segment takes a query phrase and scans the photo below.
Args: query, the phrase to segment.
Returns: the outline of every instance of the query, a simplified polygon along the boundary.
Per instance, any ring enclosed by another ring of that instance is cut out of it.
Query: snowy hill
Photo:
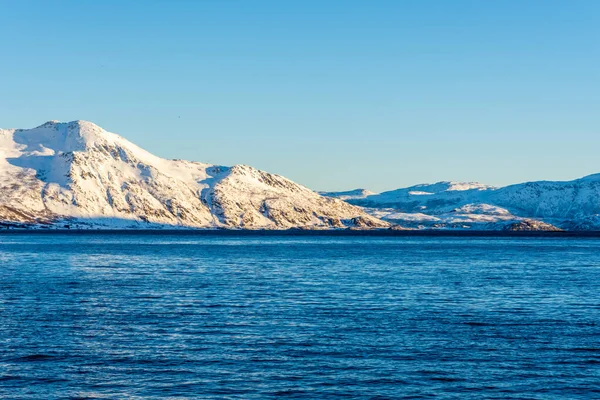
[[[593,230],[600,229],[600,174],[595,174],[571,181],[546,181],[530,182],[504,187],[489,195],[484,200],[494,204],[500,204],[515,214],[546,221],[566,229],[579,230]]]
[[[319,192],[321,195],[329,197],[338,198],[342,200],[355,199],[361,199],[376,193],[369,191],[365,189],[356,189],[354,190],[339,192]]]
[[[50,121],[34,129],[16,129],[0,130],[0,224],[37,225],[81,227],[192,227],[215,228],[270,229],[300,228],[317,229],[354,227],[360,228],[385,227],[390,225],[341,200],[324,197],[283,177],[240,165],[229,167],[179,160],[166,160],[149,153],[118,135],[106,131],[91,122],[79,121],[64,123]]]
[[[348,202],[365,208],[370,214],[388,221],[416,228],[431,228],[512,229],[539,229],[548,230],[554,227],[570,230],[600,230],[600,173],[571,181],[547,181],[529,182],[498,188],[477,183],[441,182],[434,184],[425,184],[366,196],[359,198],[347,198]]]

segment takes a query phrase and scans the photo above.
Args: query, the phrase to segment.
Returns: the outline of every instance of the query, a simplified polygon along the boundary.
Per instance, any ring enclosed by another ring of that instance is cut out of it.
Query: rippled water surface
[[[0,399],[112,398],[227,398],[243,399],[283,397],[313,399],[342,398],[528,398],[533,399],[600,398],[600,240],[588,238],[506,238],[259,236],[154,234],[0,234]]]

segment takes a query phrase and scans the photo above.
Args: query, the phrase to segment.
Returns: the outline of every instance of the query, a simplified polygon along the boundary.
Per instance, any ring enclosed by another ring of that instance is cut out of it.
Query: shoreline
[[[276,230],[252,230],[230,229],[195,229],[191,228],[173,229],[85,229],[39,228],[35,229],[25,228],[9,228],[0,230],[0,235],[50,235],[54,234],[79,235],[99,234],[104,235],[150,235],[229,236],[353,236],[358,237],[362,236],[371,237],[549,237],[554,238],[581,237],[600,238],[600,231],[497,231],[475,230],[396,230],[384,229],[362,230],[347,229],[339,230],[310,230],[298,229]]]

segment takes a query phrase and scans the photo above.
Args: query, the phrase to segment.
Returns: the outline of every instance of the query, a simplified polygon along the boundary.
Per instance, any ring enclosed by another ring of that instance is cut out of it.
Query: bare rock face
[[[118,135],[106,131],[92,123],[84,121],[64,123],[50,121],[38,127],[27,130],[0,130],[0,222],[61,227],[66,223],[73,227],[117,227],[121,228],[186,227],[247,229],[279,229],[296,228],[319,229],[357,227],[356,217],[367,222],[360,225],[385,228],[390,224],[368,215],[359,208],[337,199],[326,198],[283,177],[240,165],[229,167],[179,160],[166,160],[148,153]]]
[[[7,227],[21,227],[33,224],[45,226],[51,225],[55,222],[53,214],[43,212],[39,213],[33,213],[8,206],[0,206],[0,226]]]
[[[409,231],[414,229],[409,228],[399,225],[392,225],[389,229],[389,230],[394,231]]]
[[[508,225],[503,229],[506,231],[562,231],[562,230],[550,224],[539,221],[527,219],[522,221],[516,222]]]

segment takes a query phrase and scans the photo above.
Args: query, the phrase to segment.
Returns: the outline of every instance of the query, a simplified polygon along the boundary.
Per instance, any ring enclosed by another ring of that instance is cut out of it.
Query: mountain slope
[[[27,130],[20,129],[0,130],[0,220],[6,223],[42,224],[51,225],[129,227],[177,226],[214,228],[276,229],[295,228],[387,227],[388,224],[368,215],[360,209],[338,200],[324,197],[283,177],[240,165],[229,167],[179,160],[166,160],[149,153],[118,135],[106,131],[94,124],[86,121],[63,123],[50,121],[36,128]]]

